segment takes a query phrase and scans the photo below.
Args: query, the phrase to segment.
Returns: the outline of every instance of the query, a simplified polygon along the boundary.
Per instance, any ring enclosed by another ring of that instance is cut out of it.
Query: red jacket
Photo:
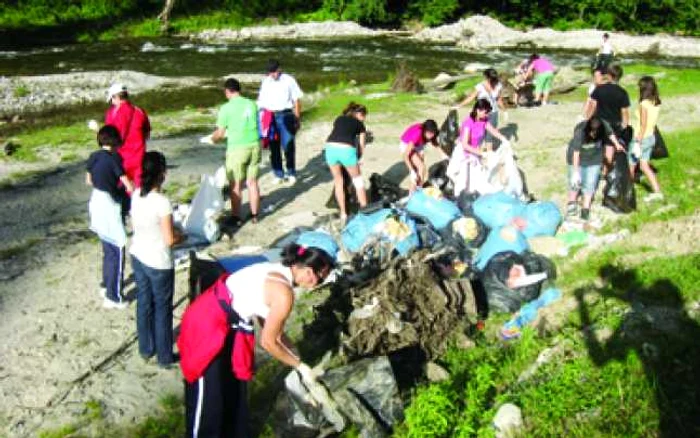
[[[245,324],[231,308],[232,303],[230,294],[225,283],[230,274],[224,274],[208,289],[194,300],[186,309],[182,319],[177,345],[180,355],[180,365],[186,382],[192,383],[202,376],[210,363],[220,352],[230,330],[235,330],[232,357],[232,373],[240,380],[249,381],[253,376],[254,354],[254,337],[252,325]]]
[[[123,142],[122,146],[117,150],[122,158],[124,170],[129,179],[133,181],[137,188],[141,186],[141,168],[143,159],[146,149],[146,141],[150,135],[151,128],[148,116],[144,110],[135,106],[128,101],[124,101],[118,106],[110,106],[105,115],[105,124],[115,126],[119,132]]]

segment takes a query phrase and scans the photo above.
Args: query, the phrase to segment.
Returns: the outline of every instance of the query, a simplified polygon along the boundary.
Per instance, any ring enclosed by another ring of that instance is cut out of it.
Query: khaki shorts
[[[261,154],[259,145],[247,146],[235,147],[226,151],[226,173],[229,181],[236,181],[253,180],[257,179],[259,171],[259,167],[261,160]]]

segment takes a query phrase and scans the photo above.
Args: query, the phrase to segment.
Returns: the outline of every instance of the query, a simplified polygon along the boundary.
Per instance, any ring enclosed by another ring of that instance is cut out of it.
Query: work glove
[[[207,144],[212,145],[214,144],[211,133],[210,135],[204,136],[199,139],[199,142],[203,144]]]
[[[570,190],[575,191],[579,190],[579,189],[581,185],[581,175],[580,171],[574,171],[571,176],[569,181],[570,185]]]
[[[99,131],[99,123],[95,120],[93,119],[89,121],[87,125],[89,129],[96,132]]]

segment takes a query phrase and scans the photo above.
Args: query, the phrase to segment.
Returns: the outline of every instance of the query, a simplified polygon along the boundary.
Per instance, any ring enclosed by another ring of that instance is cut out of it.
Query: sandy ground
[[[162,370],[141,360],[132,341],[135,335],[135,302],[125,311],[103,310],[98,292],[101,257],[98,241],[87,232],[86,202],[90,191],[82,184],[83,168],[74,164],[19,188],[0,191],[3,208],[0,214],[0,250],[18,246],[26,248],[16,256],[0,261],[0,311],[4,319],[0,327],[0,430],[9,437],[34,436],[40,430],[77,421],[86,409],[86,403],[92,400],[101,402],[106,420],[117,423],[136,422],[153,412],[164,395],[182,392],[179,370]],[[331,126],[331,120],[303,126],[298,139],[299,180],[295,186],[274,186],[267,166],[262,176],[263,208],[267,213],[257,225],[247,224],[230,239],[210,247],[211,253],[224,254],[237,246],[250,245],[264,246],[294,226],[311,224],[315,217],[329,212],[324,206],[332,190],[331,177],[320,156],[322,146]],[[500,124],[517,133],[516,151],[533,193],[554,193],[553,200],[562,201],[565,177],[564,153],[566,144],[582,105],[569,103],[540,108],[510,110],[508,122]],[[448,107],[429,96],[416,111],[415,119],[372,113],[367,122],[377,139],[368,148],[363,169],[366,176],[376,171],[402,179],[407,174],[400,163],[397,138],[409,123],[430,117],[442,122]],[[165,152],[174,168],[168,173],[169,183],[190,184],[203,172],[213,172],[223,161],[223,148],[197,145],[194,137],[152,141],[149,147]],[[664,117],[660,128],[664,131],[687,127],[690,122],[699,119],[700,105],[696,97],[666,99],[665,108],[675,108],[682,117]],[[176,303],[186,294],[186,273],[180,270],[176,276]],[[679,243],[665,242],[666,247],[699,247],[683,238],[683,233],[675,233],[681,237]],[[696,217],[682,220],[679,227],[698,224]],[[429,163],[438,159],[438,152],[430,150],[427,155]],[[184,304],[180,304],[175,313],[177,326]],[[652,234],[661,225],[650,225]],[[134,293],[131,281],[126,292]]]

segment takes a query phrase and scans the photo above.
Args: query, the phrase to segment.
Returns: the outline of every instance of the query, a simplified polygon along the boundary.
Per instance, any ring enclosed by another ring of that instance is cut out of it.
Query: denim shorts
[[[326,163],[330,166],[337,165],[339,164],[346,167],[352,167],[358,164],[357,148],[351,147],[335,146],[328,144],[325,147],[325,155]]]
[[[587,166],[580,166],[581,176],[581,191],[586,195],[594,195],[597,189],[601,173],[601,165],[589,165]],[[574,165],[568,165],[568,181],[571,181],[571,177],[574,171]]]
[[[647,162],[651,160],[651,157],[656,141],[655,135],[651,135],[642,139],[640,143],[641,149],[641,157],[634,157],[632,153],[629,154],[629,161],[632,163],[636,163],[640,161],[645,161]],[[630,144],[630,151],[633,151],[638,141],[634,138]]]

